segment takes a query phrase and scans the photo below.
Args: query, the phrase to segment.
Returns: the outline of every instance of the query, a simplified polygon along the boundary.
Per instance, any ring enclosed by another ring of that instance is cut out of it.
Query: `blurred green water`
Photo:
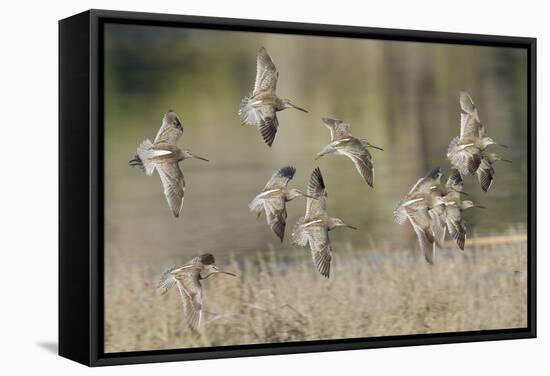
[[[254,252],[269,247],[289,249],[292,226],[305,209],[305,200],[298,199],[288,204],[287,235],[282,246],[266,224],[263,216],[259,220],[247,210],[248,202],[259,192],[276,169],[289,164],[298,167],[292,185],[304,189],[312,169],[319,164],[327,183],[329,213],[361,229],[333,231],[330,236],[335,244],[346,243],[359,247],[384,244],[397,250],[416,246],[412,228],[393,224],[392,212],[397,202],[417,179],[438,164],[448,173],[449,165],[445,158],[448,142],[459,133],[458,91],[467,90],[476,102],[489,136],[511,148],[494,150],[514,163],[496,165],[497,175],[490,193],[483,193],[474,177],[467,178],[465,189],[474,201],[485,206],[487,210],[470,209],[465,215],[470,231],[481,235],[504,232],[513,227],[524,226],[527,219],[527,58],[526,50],[485,47],[200,30],[108,24],[105,36],[105,195],[106,256],[113,263],[129,255],[161,265],[186,259],[202,250],[217,254]],[[187,185],[185,201],[180,219],[173,218],[165,200],[158,176],[147,177],[127,164],[142,139],[155,137],[162,115],[173,108],[183,122],[185,131],[178,145],[210,159],[210,163],[194,160],[181,162]],[[279,70],[278,94],[309,110],[309,115],[290,109],[279,113],[280,127],[273,148],[268,148],[254,128],[241,126],[237,113],[240,99],[251,91],[255,76],[255,56],[260,45],[267,48]],[[328,156],[314,163],[313,157],[329,140],[329,133],[320,120],[324,115],[341,118],[352,124],[353,134],[384,148],[384,152],[373,150],[375,169],[375,188],[371,189],[359,177],[351,161],[341,156]]]

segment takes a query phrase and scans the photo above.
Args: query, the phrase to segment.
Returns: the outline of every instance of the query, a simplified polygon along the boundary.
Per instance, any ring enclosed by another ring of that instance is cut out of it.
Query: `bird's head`
[[[483,137],[481,140],[482,147],[483,149],[490,145],[496,145],[500,146],[504,148],[508,148],[508,146],[506,145],[495,142],[491,137]]]
[[[174,127],[182,131],[183,131],[183,129],[182,124],[177,115],[173,110],[169,110],[164,116],[163,119],[163,124],[166,124]]]
[[[293,108],[299,110],[303,112],[308,113],[308,111],[300,107],[293,104],[290,100],[290,99],[289,99],[286,98],[282,99],[282,107],[285,109],[289,108]]]
[[[330,144],[326,146],[316,155],[316,156],[314,160],[317,160],[326,155],[331,154],[336,152],[336,149],[332,146]]]
[[[465,201],[462,201],[461,209],[466,209],[474,207],[477,208],[485,209],[485,207],[483,206],[474,204],[472,201],[468,200],[463,200]]]
[[[330,218],[329,225],[329,229],[332,229],[338,227],[345,227],[357,230],[357,228],[353,226],[347,224],[342,220],[339,218]]]
[[[287,200],[289,201],[297,197],[308,197],[307,194],[306,194],[300,190],[295,188],[291,188],[293,189],[289,189],[287,195]]]
[[[182,149],[179,151],[178,160],[180,161],[191,158],[199,159],[205,161],[209,162],[209,160],[203,157],[198,156],[194,154],[188,149]]]
[[[206,253],[199,256],[199,259],[203,266],[203,270],[207,273],[206,276],[202,277],[202,279],[206,279],[212,275],[222,273],[220,274],[225,274],[236,277],[236,275],[232,273],[220,270],[218,266],[215,264],[215,260],[213,255],[209,253]]]

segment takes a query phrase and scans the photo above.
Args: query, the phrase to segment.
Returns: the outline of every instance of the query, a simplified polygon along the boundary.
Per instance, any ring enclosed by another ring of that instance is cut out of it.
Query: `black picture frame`
[[[536,39],[532,38],[421,31],[221,18],[97,10],[90,10],[59,21],[59,355],[89,366],[266,355],[437,344],[528,338],[536,338]],[[528,324],[526,328],[349,339],[202,348],[113,353],[103,353],[103,96],[103,25],[108,22],[227,30],[391,40],[524,48],[528,53],[528,305]]]

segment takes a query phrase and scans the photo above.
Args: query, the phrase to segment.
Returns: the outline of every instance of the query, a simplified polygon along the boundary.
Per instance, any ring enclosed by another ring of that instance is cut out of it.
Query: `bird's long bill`
[[[217,271],[217,273],[219,273],[229,275],[235,277],[237,277],[237,275],[233,273],[225,271]]]
[[[507,145],[498,143],[495,145],[505,148],[509,148]]]
[[[358,228],[354,226],[348,225],[345,226],[351,229],[358,230]]]
[[[380,147],[376,146],[373,145],[369,143],[369,147],[383,151],[384,151],[384,149]]]
[[[289,102],[288,104],[293,108],[299,110],[303,112],[308,113],[308,111],[298,106],[294,105],[294,104]]]
[[[209,160],[203,157],[197,156],[198,155],[193,155],[194,158],[209,162]]]
[[[486,209],[486,207],[485,206],[477,205],[474,207],[482,209]]]

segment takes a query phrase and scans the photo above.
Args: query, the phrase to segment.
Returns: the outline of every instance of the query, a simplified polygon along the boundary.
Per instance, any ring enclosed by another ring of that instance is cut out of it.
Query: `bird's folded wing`
[[[191,273],[182,273],[178,274],[178,280],[177,285],[181,296],[183,308],[184,316],[187,323],[193,331],[198,331],[201,323],[202,309],[202,291],[198,272],[193,272]]]
[[[307,228],[308,239],[310,246],[313,262],[320,274],[327,278],[330,276],[331,255],[331,247],[329,238],[327,228],[323,226],[312,226]]]
[[[317,166],[314,170],[310,178],[307,189],[307,194],[308,196],[306,206],[306,218],[313,217],[326,212],[326,199],[325,184],[320,170]]]
[[[344,122],[341,120],[326,117],[322,119],[326,127],[330,130],[331,136],[331,141],[335,141],[343,139],[351,136],[351,128],[350,124]]]
[[[258,92],[265,91],[269,92],[271,94],[275,94],[278,76],[278,72],[271,58],[263,46],[259,51],[257,57],[257,71],[253,95],[257,94]]]
[[[185,184],[183,175],[176,161],[170,161],[172,162],[160,163],[156,165],[164,189],[164,193],[169,206],[173,212],[174,216],[178,217],[182,207],[184,198]]]
[[[265,190],[277,188],[283,188],[287,186],[289,181],[292,179],[296,171],[296,168],[292,166],[287,166],[280,169],[274,173],[267,183],[264,189]]]

